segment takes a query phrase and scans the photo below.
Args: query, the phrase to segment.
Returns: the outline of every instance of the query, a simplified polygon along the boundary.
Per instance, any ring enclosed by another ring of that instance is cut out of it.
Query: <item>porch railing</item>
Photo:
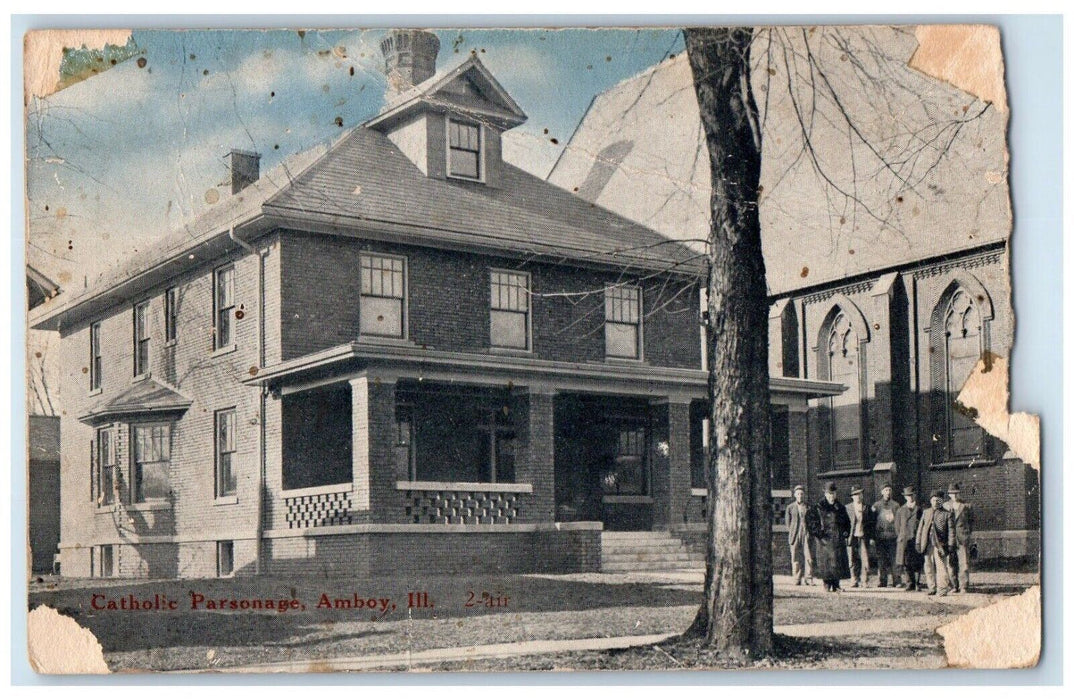
[[[408,521],[415,524],[509,524],[518,522],[522,515],[525,495],[532,493],[532,484],[447,482],[397,482],[397,489],[404,491],[405,515]]]
[[[352,485],[348,483],[285,491],[283,495],[285,505],[287,528],[296,529],[352,524],[351,503]]]

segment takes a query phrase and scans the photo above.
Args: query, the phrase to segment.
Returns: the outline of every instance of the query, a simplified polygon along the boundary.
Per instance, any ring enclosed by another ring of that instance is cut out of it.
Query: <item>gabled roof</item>
[[[36,307],[55,296],[60,292],[59,286],[31,265],[26,264],[26,275],[28,295],[28,303],[30,308]]]
[[[79,421],[90,424],[96,424],[123,417],[135,415],[143,416],[164,415],[184,412],[193,402],[177,392],[151,379],[144,379],[99,402],[83,415],[79,416]]]
[[[393,97],[379,114],[366,122],[365,126],[373,128],[383,128],[395,123],[422,109],[442,109],[447,106],[475,117],[496,122],[505,129],[520,125],[528,118],[521,108],[476,56],[472,55],[455,68],[435,73],[432,77]],[[473,85],[483,99],[480,103],[465,98],[465,88],[468,83]]]

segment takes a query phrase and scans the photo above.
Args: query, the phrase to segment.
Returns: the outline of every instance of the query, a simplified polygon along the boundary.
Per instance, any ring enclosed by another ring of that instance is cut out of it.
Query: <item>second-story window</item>
[[[90,390],[96,390],[101,388],[102,371],[103,367],[101,351],[101,343],[100,334],[101,328],[99,322],[90,325],[90,363],[89,367],[90,381]]]
[[[613,358],[641,359],[641,313],[642,305],[641,288],[634,286],[618,286],[605,289],[605,321],[606,355]]]
[[[529,346],[530,305],[529,300],[529,274],[492,270],[491,275],[490,327],[490,343],[494,347],[528,350]]]
[[[220,349],[228,347],[234,342],[232,322],[235,303],[234,296],[234,267],[229,265],[216,270],[214,274],[214,321],[215,325],[214,344],[214,349]]]
[[[367,335],[396,338],[404,338],[406,297],[405,278],[405,259],[392,256],[363,254],[360,259],[360,289],[359,330],[362,335]]]
[[[449,148],[449,175],[477,180],[481,178],[481,149],[480,126],[453,120],[448,120]]]
[[[165,342],[175,341],[177,337],[178,292],[177,288],[171,287],[166,290],[165,295]]]
[[[150,334],[148,318],[149,302],[141,302],[134,307],[134,376],[138,377],[146,374],[149,370],[150,354]]]

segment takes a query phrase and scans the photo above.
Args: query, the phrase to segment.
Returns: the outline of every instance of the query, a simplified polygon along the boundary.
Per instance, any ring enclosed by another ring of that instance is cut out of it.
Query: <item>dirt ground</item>
[[[698,577],[668,574],[663,576],[492,576],[473,582],[454,577],[413,580],[373,579],[360,582],[318,579],[257,579],[158,581],[57,581],[31,585],[30,609],[45,603],[70,616],[97,635],[110,668],[116,671],[217,669],[270,662],[312,660],[510,642],[673,633],[687,629],[701,597]],[[775,625],[780,626],[806,623],[958,615],[971,605],[954,598],[938,601],[918,594],[824,595],[819,588],[780,586],[776,588]],[[695,668],[721,665],[687,642],[669,642],[661,646],[613,652],[581,652],[459,664],[443,664],[443,670],[535,670],[551,668]],[[853,637],[854,655],[898,664],[897,657],[936,654],[940,641],[930,634]],[[787,647],[794,650],[779,665],[817,666],[848,654],[848,639],[813,639]],[[306,608],[282,613],[244,610],[205,610],[206,600],[296,600]],[[97,610],[109,600],[121,604],[131,596],[138,601],[175,601],[175,610]],[[407,607],[409,592],[427,592],[432,607]],[[363,601],[375,600],[375,613],[364,607],[337,608],[337,599],[353,604],[356,596]],[[197,609],[190,609],[194,595],[204,596]]]

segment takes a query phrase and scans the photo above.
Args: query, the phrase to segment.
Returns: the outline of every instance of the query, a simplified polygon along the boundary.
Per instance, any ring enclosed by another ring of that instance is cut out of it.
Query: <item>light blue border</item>
[[[244,16],[58,15],[13,15],[12,24],[11,86],[11,155],[23,154],[22,37],[27,30],[46,28],[163,28],[409,26],[487,27],[554,26],[680,26],[693,24],[862,23],[984,23],[998,25],[1002,34],[1011,117],[1010,129],[1011,181],[1015,225],[1011,259],[1017,327],[1011,366],[1012,410],[1038,413],[1042,421],[1043,610],[1045,637],[1041,662],[1035,669],[1016,671],[835,671],[643,673],[476,674],[223,675],[68,677],[39,676],[29,667],[26,656],[25,501],[13,498],[11,513],[12,626],[11,647],[12,684],[38,686],[89,685],[339,685],[458,685],[481,684],[559,685],[605,685],[613,682],[646,685],[988,685],[1057,684],[1062,682],[1063,621],[1062,404],[1062,235],[1062,17],[1053,15],[960,16],[852,15],[621,16],[311,15]],[[11,213],[12,319],[24,318],[25,286],[23,274],[25,229],[22,208],[14,205]],[[16,390],[11,397],[12,435],[11,494],[25,493],[25,398]],[[17,322],[12,329],[12,387],[22,387],[25,381],[25,329]],[[21,156],[12,169],[11,202],[22,202],[25,185]]]

